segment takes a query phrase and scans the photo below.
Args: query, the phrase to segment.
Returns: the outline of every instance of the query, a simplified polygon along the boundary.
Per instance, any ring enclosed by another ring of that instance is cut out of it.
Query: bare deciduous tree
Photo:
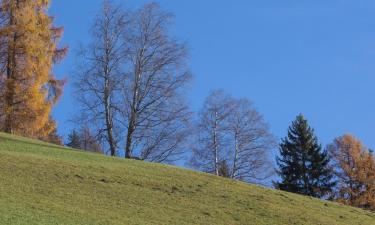
[[[77,84],[78,96],[82,107],[83,115],[80,119],[82,123],[95,125],[97,133],[96,137],[103,137],[109,148],[111,156],[115,156],[118,140],[118,134],[114,131],[117,114],[120,101],[119,96],[121,92],[120,84],[124,78],[123,73],[123,65],[125,61],[126,51],[126,46],[123,40],[125,31],[128,23],[126,13],[118,6],[113,5],[110,1],[104,1],[101,12],[95,18],[94,24],[91,29],[92,42],[86,47],[84,47],[80,50],[79,55],[82,60],[79,64],[79,78]]]
[[[127,129],[126,135],[125,154],[126,158],[132,158],[136,153],[140,159],[152,161],[161,162],[170,160],[180,154],[184,147],[188,130],[188,124],[190,113],[182,97],[181,92],[184,88],[191,77],[186,65],[187,57],[187,50],[185,45],[178,42],[168,36],[168,25],[171,21],[172,15],[161,10],[157,4],[152,3],[146,5],[134,14],[132,21],[132,26],[127,41],[129,48],[128,60],[130,64],[126,80],[123,87],[124,105],[123,111],[124,123]]]
[[[230,178],[248,181],[252,181],[264,180],[273,174],[274,170],[272,164],[269,159],[270,150],[274,147],[274,139],[262,117],[253,107],[249,100],[245,99],[236,99],[226,94],[222,91],[213,91],[204,103],[204,107],[200,113],[200,120],[197,128],[198,138],[197,143],[193,149],[193,154],[192,161],[193,165],[204,171],[220,175],[220,170],[225,162],[226,173]]]
[[[275,144],[273,136],[270,134],[268,126],[264,121],[262,116],[254,108],[249,100],[245,99],[240,99],[238,100],[234,99],[234,107],[229,117],[228,128],[228,132],[231,139],[232,149],[232,156],[229,158],[232,163],[231,168],[231,178],[242,180],[250,180],[254,181],[259,180],[263,180],[273,175],[274,171],[272,164],[269,159],[269,154]]]
[[[202,109],[199,114],[199,121],[196,129],[197,137],[197,142],[193,149],[192,165],[206,172],[212,173],[219,176],[219,164],[223,159],[223,155],[228,155],[228,148],[225,148],[228,144],[226,139],[228,130],[228,119],[233,107],[231,97],[220,90],[214,90],[207,98]]]
[[[187,66],[187,47],[170,37],[168,33],[168,27],[173,17],[171,14],[163,12],[157,4],[148,4],[135,12],[126,12],[105,0],[101,14],[97,16],[92,32],[93,39],[92,44],[82,51],[82,58],[80,78],[78,89],[81,94],[81,101],[86,120],[97,126],[98,134],[105,137],[113,156],[120,145],[125,146],[125,158],[136,158],[156,162],[169,162],[179,159],[186,148],[187,138],[190,131],[189,122],[191,114],[183,97],[182,93],[191,76]]]
[[[65,145],[71,148],[79,149],[96,153],[103,153],[102,147],[90,130],[90,128],[86,126],[81,127],[78,131],[74,130],[70,133],[68,137],[68,141]]]

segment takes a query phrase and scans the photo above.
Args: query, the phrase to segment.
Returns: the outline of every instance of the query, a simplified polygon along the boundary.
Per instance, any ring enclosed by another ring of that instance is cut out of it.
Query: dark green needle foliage
[[[75,130],[74,130],[69,134],[68,139],[68,143],[67,141],[66,146],[77,149],[80,149],[81,147],[81,139],[79,133]]]
[[[329,165],[329,158],[328,154],[319,143],[313,129],[308,125],[308,121],[300,113],[289,128],[287,137],[283,139],[279,147],[280,155],[277,159],[277,164],[279,168],[278,173],[281,179],[281,181],[275,183],[276,188],[287,191],[320,198],[327,196],[331,191],[334,184],[332,180],[333,175]]]

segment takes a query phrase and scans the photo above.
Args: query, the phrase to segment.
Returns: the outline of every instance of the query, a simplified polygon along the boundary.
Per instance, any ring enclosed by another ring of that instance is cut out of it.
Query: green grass
[[[0,133],[0,224],[65,224],[69,225],[86,224],[183,225],[187,224],[198,225],[251,225],[291,225],[295,224],[328,225],[375,225],[375,214],[354,208],[288,193],[259,187],[174,167],[115,158],[75,151],[33,140],[8,135]]]

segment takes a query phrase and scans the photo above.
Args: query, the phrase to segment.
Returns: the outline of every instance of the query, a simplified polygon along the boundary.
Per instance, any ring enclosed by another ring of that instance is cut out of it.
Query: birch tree
[[[203,107],[199,113],[199,119],[196,130],[197,136],[197,142],[193,148],[193,152],[192,165],[206,172],[216,174],[214,175],[219,175],[220,163],[224,160],[224,156],[229,154],[227,146],[228,146],[228,119],[233,108],[233,102],[231,97],[220,90],[215,90],[206,98]]]
[[[136,158],[156,162],[171,162],[179,159],[185,150],[190,130],[189,123],[191,114],[183,96],[183,92],[191,77],[187,64],[187,46],[170,37],[168,29],[174,16],[161,10],[157,4],[149,4],[145,5],[135,12],[124,10],[105,0],[101,13],[96,18],[91,32],[93,39],[90,45],[83,49],[80,55],[82,62],[80,61],[78,89],[83,115],[81,122],[96,127],[98,137],[104,137],[112,156],[123,145],[126,158]]]
[[[119,98],[121,91],[120,83],[124,80],[124,67],[127,48],[124,41],[124,37],[128,24],[127,13],[119,6],[115,5],[109,1],[104,1],[100,12],[96,16],[90,32],[92,39],[89,45],[80,49],[79,56],[80,61],[78,68],[77,93],[83,114],[78,121],[82,124],[94,124],[96,131],[96,137],[103,138],[109,149],[111,155],[115,156],[117,148],[119,135],[116,131],[119,127],[116,123],[119,105],[121,101]]]
[[[254,182],[268,178],[274,174],[274,170],[270,158],[270,154],[275,144],[273,136],[270,134],[268,126],[259,112],[255,110],[250,101],[245,99],[234,100],[234,107],[229,117],[228,130],[231,139],[232,151],[232,156],[229,157],[232,163],[230,173],[231,179],[250,180]]]
[[[267,178],[272,175],[274,170],[270,157],[270,153],[274,145],[274,139],[270,132],[267,124],[259,113],[254,108],[249,100],[245,99],[237,99],[219,90],[215,90],[208,96],[200,113],[199,120],[196,130],[197,136],[193,149],[192,165],[204,171],[217,175],[245,181],[258,182]]]
[[[128,59],[129,63],[128,73],[123,88],[124,107],[122,111],[126,129],[125,140],[125,158],[137,157],[143,160],[162,162],[177,158],[184,150],[188,132],[190,113],[182,95],[184,88],[192,76],[187,67],[187,49],[185,45],[170,37],[168,33],[168,26],[174,16],[161,10],[157,4],[152,3],[144,6],[133,15],[130,33],[126,41],[129,47]]]

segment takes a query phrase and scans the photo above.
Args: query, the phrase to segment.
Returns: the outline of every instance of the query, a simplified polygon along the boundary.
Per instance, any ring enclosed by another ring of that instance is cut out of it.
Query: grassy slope
[[[375,225],[375,215],[358,209],[278,191],[266,189],[213,176],[172,167],[128,160],[116,159],[98,155],[68,150],[41,142],[7,135],[0,133],[0,224],[117,224],[160,225],[175,224],[180,225],[189,224],[200,225],[268,224],[277,225],[308,224],[345,225]]]

